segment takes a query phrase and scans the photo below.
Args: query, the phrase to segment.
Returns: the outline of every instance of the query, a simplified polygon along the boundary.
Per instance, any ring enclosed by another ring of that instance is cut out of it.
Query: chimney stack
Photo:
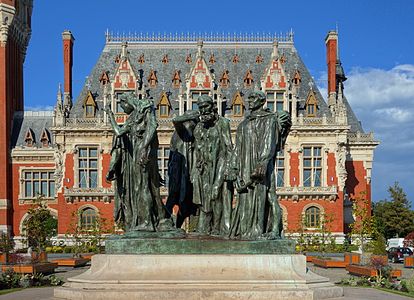
[[[327,69],[328,81],[328,101],[330,105],[334,104],[336,97],[336,73],[337,53],[337,49],[338,35],[336,31],[330,30],[325,39],[326,46],[327,52],[327,63],[328,71]]]
[[[64,69],[64,92],[65,98],[69,98],[72,99],[72,76],[73,54],[73,48],[74,40],[75,40],[70,30],[66,30],[62,33],[63,47]]]

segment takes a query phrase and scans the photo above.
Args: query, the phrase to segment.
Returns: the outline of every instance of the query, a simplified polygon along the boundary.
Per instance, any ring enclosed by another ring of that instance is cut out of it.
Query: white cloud
[[[414,105],[414,65],[405,65],[399,65],[390,70],[386,70],[375,68],[364,69],[362,68],[352,68],[348,75],[348,79],[345,84],[345,92],[349,101],[354,108],[377,108],[378,106],[389,105],[403,107],[407,104]]]
[[[414,187],[411,182],[414,177],[414,160],[411,155],[414,151],[414,65],[406,64],[396,66],[389,70],[374,68],[352,68],[347,75],[348,79],[344,84],[345,88],[344,93],[357,117],[362,123],[365,131],[373,131],[376,140],[380,140],[380,145],[375,149],[372,186],[373,200],[379,200],[388,197],[388,187],[396,181],[400,182],[409,199],[414,202]],[[326,74],[321,73],[318,81],[319,89],[324,97],[326,97]]]
[[[400,108],[394,107],[390,107],[388,108],[382,108],[374,110],[374,111],[379,117],[381,116],[385,116],[390,118],[395,121],[400,123],[410,121],[414,114],[410,111],[404,110]]]

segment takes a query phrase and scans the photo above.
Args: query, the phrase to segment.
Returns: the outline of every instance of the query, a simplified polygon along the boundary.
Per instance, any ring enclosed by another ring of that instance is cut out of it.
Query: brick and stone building
[[[2,88],[0,113],[8,118],[8,127],[0,127],[2,143],[0,185],[2,212],[8,216],[1,219],[1,226],[17,238],[21,235],[23,222],[33,199],[41,194],[58,220],[58,231],[62,236],[66,233],[74,211],[80,213],[79,221],[86,227],[98,213],[108,219],[112,219],[114,192],[112,184],[104,180],[109,165],[112,142],[111,128],[103,108],[110,104],[120,124],[127,118],[119,105],[119,94],[132,91],[140,98],[152,97],[156,107],[160,145],[158,156],[160,173],[166,181],[170,139],[173,131],[171,119],[189,109],[196,109],[196,99],[203,94],[209,94],[215,101],[219,114],[230,119],[233,133],[246,112],[245,97],[252,89],[261,89],[266,95],[268,108],[275,111],[283,108],[291,113],[293,124],[285,149],[279,155],[277,163],[277,193],[282,207],[285,232],[295,234],[305,218],[308,231],[317,230],[323,217],[328,214],[334,216],[334,221],[329,227],[340,242],[352,220],[352,201],[361,197],[370,199],[373,152],[378,143],[371,133],[365,133],[349,104],[344,93],[345,76],[338,54],[338,32],[330,31],[325,40],[327,50],[328,88],[326,103],[294,45],[293,33],[279,36],[259,35],[146,35],[117,36],[107,33],[104,48],[79,95],[74,99],[72,93],[72,68],[75,40],[70,30],[62,33],[64,77],[63,92],[59,86],[54,112],[22,112],[23,104],[8,97],[5,105]],[[165,197],[168,191],[163,187],[161,191]]]

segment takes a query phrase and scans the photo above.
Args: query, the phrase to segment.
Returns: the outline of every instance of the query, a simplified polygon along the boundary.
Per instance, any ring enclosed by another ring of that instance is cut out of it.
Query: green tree
[[[387,239],[395,237],[404,237],[410,232],[414,231],[414,213],[411,209],[409,200],[403,190],[399,185],[397,181],[395,184],[388,189],[391,201],[386,199],[373,204],[373,211],[376,218],[379,232]]]
[[[31,207],[28,211],[28,217],[23,223],[25,229],[24,232],[24,236],[28,244],[28,246],[32,247],[40,253],[40,252],[45,250],[46,246],[50,245],[50,238],[57,234],[57,219],[53,217],[50,211],[45,203],[40,198],[35,201],[35,205]]]

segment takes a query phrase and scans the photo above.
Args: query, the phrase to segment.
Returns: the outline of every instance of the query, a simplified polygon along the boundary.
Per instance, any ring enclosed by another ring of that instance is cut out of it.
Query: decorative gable
[[[51,141],[50,138],[50,134],[46,128],[44,128],[42,132],[40,140],[42,145],[42,147],[48,147]]]
[[[259,53],[256,57],[256,62],[257,64],[261,64],[263,62],[263,58],[261,54]]]
[[[91,91],[88,91],[87,95],[84,100],[83,106],[84,110],[84,113],[85,117],[95,117],[95,116],[97,105]]]
[[[135,73],[132,68],[132,67],[128,58],[125,58],[120,62],[118,67],[115,73],[114,80],[114,89],[117,90],[135,90],[136,86],[137,77]]]
[[[276,90],[281,89],[285,89],[286,87],[286,78],[285,74],[284,69],[282,66],[282,63],[278,57],[274,57],[271,62],[269,68],[268,66],[267,71],[265,74],[265,88],[268,89]]]
[[[193,89],[211,89],[213,85],[213,77],[211,73],[208,68],[207,64],[202,56],[201,56],[197,58],[195,65],[190,73],[190,88]]]
[[[318,107],[317,99],[313,89],[311,89],[307,97],[305,106],[308,118],[309,117],[315,117],[317,113]]]
[[[33,147],[35,143],[35,136],[33,130],[30,128],[28,128],[25,134],[25,140],[24,138],[25,145],[29,147]]]

